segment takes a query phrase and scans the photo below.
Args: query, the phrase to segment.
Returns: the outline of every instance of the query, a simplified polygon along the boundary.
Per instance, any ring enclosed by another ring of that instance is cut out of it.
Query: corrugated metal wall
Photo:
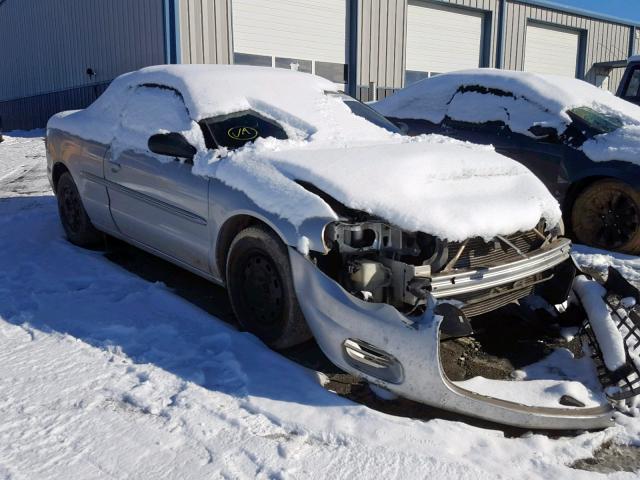
[[[631,28],[627,26],[578,15],[570,14],[548,8],[544,8],[510,0],[507,5],[504,68],[522,70],[524,65],[524,57],[527,23],[531,21],[543,22],[582,31],[587,36],[583,54],[585,67],[584,76],[585,80],[595,84],[597,74],[604,73],[593,67],[595,63],[626,59],[628,53]],[[610,73],[609,88],[614,93],[621,79],[622,71],[614,70]]]
[[[181,45],[181,63],[219,63],[226,64],[231,63],[232,54],[231,15],[231,0],[179,0],[179,22]]]
[[[381,98],[404,86],[405,54],[406,48],[407,0],[359,0],[358,43],[358,78],[359,96],[364,100],[370,100],[374,98],[369,88],[372,81],[377,89],[377,98]],[[496,53],[497,24],[498,20],[497,9],[498,0],[422,0],[426,4],[450,4],[455,7],[461,7],[485,12],[490,23],[488,30],[491,37],[487,65],[495,65]]]
[[[164,21],[163,16],[164,0],[6,0],[0,3],[0,44],[4,55],[0,64],[0,111],[5,129],[42,126],[49,115],[60,109],[83,107],[104,84],[122,72],[165,61]],[[357,94],[364,99],[381,98],[404,85],[407,18],[407,0],[357,0]],[[503,57],[505,68],[523,69],[527,23],[531,21],[554,24],[584,32],[584,78],[594,84],[597,76],[608,73],[594,68],[595,63],[626,59],[629,49],[631,28],[626,25],[530,4],[522,0],[507,0]],[[232,59],[232,0],[176,0],[180,48],[178,61],[185,63],[230,63]],[[489,23],[484,33],[490,36],[486,65],[498,65],[500,0],[420,0],[458,8],[468,8],[484,12]],[[623,72],[622,68],[609,71],[609,90],[616,91]],[[90,67],[98,74],[92,78],[85,73]],[[635,39],[636,51],[640,53],[640,36]],[[33,111],[33,118],[26,122],[28,111]],[[372,84],[376,87],[375,93],[368,88]],[[11,117],[22,119],[18,124]]]
[[[100,86],[122,73],[149,65],[164,63],[164,29],[162,0],[7,0],[0,5],[0,43],[3,54],[0,63],[0,108],[4,129],[42,127],[49,116],[61,109],[85,107],[87,99],[92,99],[95,85]],[[22,113],[28,108],[34,112],[28,123]],[[86,74],[87,67],[97,72],[93,78]],[[20,99],[36,96],[27,100]],[[64,92],[57,96],[55,92]]]
[[[358,43],[358,93],[365,101],[374,98],[368,87],[373,81],[378,89],[378,99],[403,86],[405,59],[407,0],[359,0]],[[605,73],[594,68],[594,63],[627,59],[631,30],[629,26],[570,13],[550,8],[531,5],[515,0],[508,0],[505,15],[504,68],[523,70],[527,23],[531,21],[547,23],[583,31],[585,40],[583,60],[585,80],[595,84],[596,75]],[[487,66],[498,66],[498,50],[500,6],[500,0],[421,0],[425,3],[449,4],[453,7],[460,7],[483,11],[490,22],[486,29],[491,38]],[[622,77],[623,69],[615,69],[609,72],[609,90],[615,92]],[[640,53],[640,38],[636,38],[636,51]]]
[[[407,0],[359,0],[358,11],[358,74],[357,79],[359,90],[358,94],[361,99],[368,100],[373,99],[373,92],[369,92],[369,87],[372,82],[378,90],[378,98],[383,98],[387,92],[402,86],[404,76]]]

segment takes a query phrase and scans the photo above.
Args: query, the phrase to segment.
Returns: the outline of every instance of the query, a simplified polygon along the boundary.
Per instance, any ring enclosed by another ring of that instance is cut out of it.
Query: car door
[[[192,161],[151,153],[148,148],[149,139],[154,133],[179,132],[190,130],[193,124],[181,97],[173,90],[157,86],[139,86],[132,92],[122,112],[120,124],[105,160],[105,174],[110,202],[110,210],[118,230],[127,237],[196,269],[206,272],[210,272],[209,261],[211,241],[208,225],[209,212],[208,191],[209,179],[191,173]]]
[[[557,200],[562,200],[568,188],[569,183],[564,165],[566,152],[566,147],[558,138],[557,134],[544,135],[537,139],[519,133],[509,132],[504,132],[498,139],[494,145],[497,152],[509,157],[521,163],[531,170],[547,187]]]

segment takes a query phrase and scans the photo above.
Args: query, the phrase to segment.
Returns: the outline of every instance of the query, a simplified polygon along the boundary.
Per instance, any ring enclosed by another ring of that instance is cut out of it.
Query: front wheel
[[[640,194],[627,184],[616,180],[607,179],[598,181],[590,185],[579,195],[574,203],[571,213],[572,232],[578,242],[600,248],[634,254],[640,253]]]
[[[64,172],[58,181],[56,192],[59,214],[63,228],[69,241],[81,247],[89,247],[94,246],[102,240],[102,235],[92,224],[83,206],[80,195],[73,179],[70,173]]]
[[[294,288],[288,253],[285,246],[275,234],[266,228],[258,226],[248,228],[240,232],[231,244],[227,261],[227,289],[233,310],[242,328],[254,334],[272,348],[281,349],[296,345],[310,339],[311,335],[298,303]]]

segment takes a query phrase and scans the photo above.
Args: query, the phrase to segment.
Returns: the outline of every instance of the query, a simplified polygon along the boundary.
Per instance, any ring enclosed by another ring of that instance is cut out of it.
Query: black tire
[[[630,186],[620,181],[611,179],[606,179],[595,182],[582,191],[576,199],[571,210],[571,230],[576,240],[581,243],[609,250],[614,250],[631,254],[640,254],[640,194]]]
[[[227,288],[231,304],[237,319],[242,328],[254,334],[270,347],[276,349],[283,349],[302,343],[312,337],[298,303],[294,288],[289,258],[286,248],[277,236],[267,228],[258,226],[245,229],[236,236],[230,247],[226,266]]]
[[[80,195],[73,179],[70,173],[65,172],[59,178],[56,190],[56,194],[60,219],[68,240],[74,244],[83,247],[91,247],[100,243],[103,238],[101,233],[92,224],[83,206]]]

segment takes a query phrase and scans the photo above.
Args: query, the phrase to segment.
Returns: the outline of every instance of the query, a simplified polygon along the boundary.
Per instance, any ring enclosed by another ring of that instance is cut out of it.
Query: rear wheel
[[[89,247],[94,246],[102,240],[102,235],[92,224],[83,206],[80,195],[73,179],[70,173],[66,172],[60,176],[57,185],[56,194],[60,219],[68,239],[73,243],[82,247]]]
[[[609,250],[615,250],[632,254],[640,253],[640,194],[631,187],[624,183],[616,180],[600,180],[587,187],[578,197],[574,203],[571,214],[572,226],[572,231],[578,242]]]
[[[272,348],[280,349],[290,347],[308,340],[311,335],[299,306],[293,284],[289,259],[287,250],[278,237],[265,227],[250,227],[240,232],[231,244],[227,261],[227,287],[232,307],[240,325],[246,330],[256,335]]]

